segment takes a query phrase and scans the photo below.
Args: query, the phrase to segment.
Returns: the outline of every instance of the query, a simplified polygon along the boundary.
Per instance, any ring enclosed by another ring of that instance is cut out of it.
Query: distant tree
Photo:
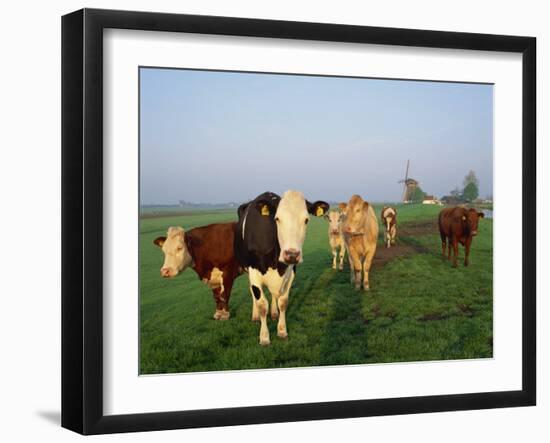
[[[418,203],[422,202],[426,194],[418,185],[411,193],[410,198],[411,202],[414,203]]]
[[[478,197],[479,193],[478,186],[473,182],[469,182],[465,187],[463,191],[463,195],[464,199],[470,202],[474,200]]]
[[[454,190],[450,191],[450,195],[456,198],[460,198],[462,194],[461,190],[457,187]]]
[[[471,183],[475,184],[476,188],[479,188],[479,181],[474,171],[470,170],[463,180],[463,185],[464,189]]]

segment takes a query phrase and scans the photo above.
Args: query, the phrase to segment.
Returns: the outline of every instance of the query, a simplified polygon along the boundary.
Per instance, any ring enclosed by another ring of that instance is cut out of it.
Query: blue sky
[[[267,190],[281,193],[288,189],[299,189],[311,200],[320,199],[334,201],[347,200],[356,192],[369,201],[398,201],[401,196],[403,186],[397,183],[404,176],[407,158],[411,162],[409,176],[418,180],[423,191],[440,197],[461,184],[469,170],[474,170],[479,178],[481,196],[491,195],[493,175],[493,86],[473,84],[220,72],[141,68],[140,96],[141,204],[176,204],[180,199],[195,202],[245,201]]]

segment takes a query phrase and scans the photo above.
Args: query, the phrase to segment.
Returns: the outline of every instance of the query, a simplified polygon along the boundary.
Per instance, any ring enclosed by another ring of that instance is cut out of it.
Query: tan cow
[[[339,264],[338,269],[343,271],[343,265],[345,254],[345,243],[341,228],[342,212],[332,210],[323,217],[329,221],[328,234],[329,242],[332,252],[333,259],[332,268],[336,269],[337,258],[339,252]]]
[[[339,207],[343,213],[342,229],[350,263],[351,281],[355,286],[355,290],[360,290],[362,286],[364,290],[369,290],[369,272],[376,249],[379,228],[378,223],[373,207],[358,195],[353,195],[348,203],[340,203]]]
[[[396,236],[397,232],[397,212],[395,208],[391,207],[383,207],[381,214],[381,218],[383,225],[384,223],[385,231],[384,240],[387,248],[390,248],[391,245],[395,245]]]

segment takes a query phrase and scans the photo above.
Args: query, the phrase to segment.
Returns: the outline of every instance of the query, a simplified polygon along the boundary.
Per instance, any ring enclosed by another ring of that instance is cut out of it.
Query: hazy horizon
[[[140,204],[178,205],[179,199],[194,203],[221,203],[246,201],[267,190],[281,194],[288,189],[299,189],[311,200],[344,201],[356,192],[371,202],[400,201],[404,185],[398,183],[405,175],[406,161],[410,159],[409,177],[416,179],[425,192],[440,197],[459,187],[468,171],[474,170],[479,180],[479,197],[492,196],[493,166],[493,85],[476,84],[244,73],[147,68],[140,68]]]

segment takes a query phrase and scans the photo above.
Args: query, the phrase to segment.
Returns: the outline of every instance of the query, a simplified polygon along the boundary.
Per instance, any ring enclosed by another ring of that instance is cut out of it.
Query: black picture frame
[[[95,434],[310,420],[524,406],[536,405],[536,55],[536,39],[532,37],[493,35],[252,19],[157,13],[83,9],[62,17],[62,426],[82,434]],[[325,41],[508,52],[522,54],[522,155],[523,161],[522,254],[522,390],[493,392],[299,404],[274,405],[105,416],[103,412],[103,301],[102,297],[103,237],[103,87],[103,30],[109,28]]]

